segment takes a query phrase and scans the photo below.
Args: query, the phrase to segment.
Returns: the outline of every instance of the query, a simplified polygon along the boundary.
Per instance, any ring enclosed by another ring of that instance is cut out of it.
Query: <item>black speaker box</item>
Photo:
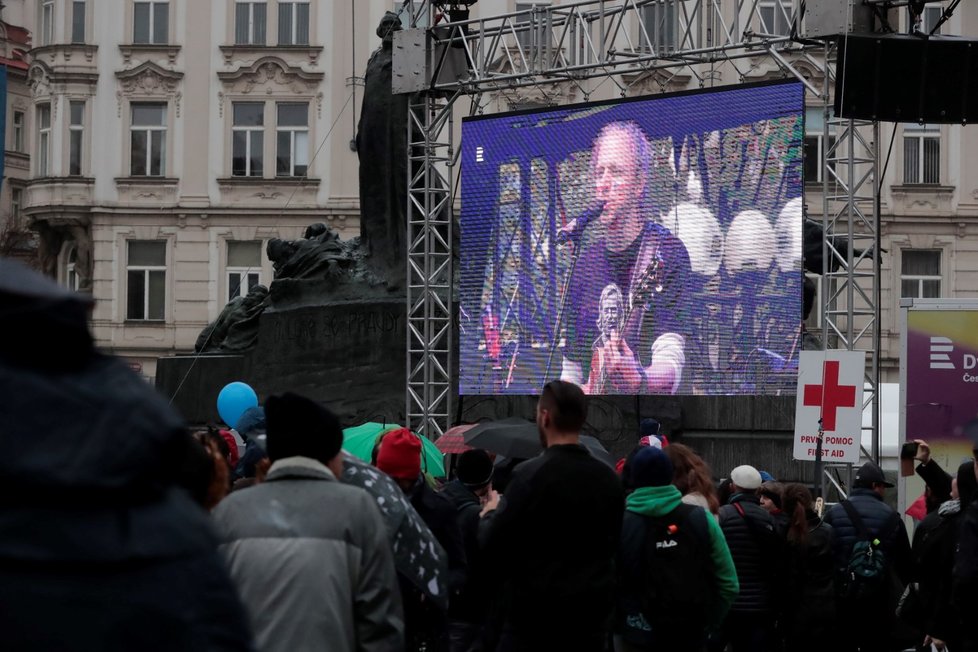
[[[835,99],[835,115],[848,118],[897,122],[966,123],[978,121],[978,40],[951,36],[877,35],[850,35],[839,37]]]

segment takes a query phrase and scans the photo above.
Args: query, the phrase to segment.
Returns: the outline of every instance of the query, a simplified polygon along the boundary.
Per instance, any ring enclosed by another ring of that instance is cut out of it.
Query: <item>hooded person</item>
[[[731,555],[717,522],[701,507],[683,503],[681,493],[672,483],[674,470],[668,455],[656,447],[641,447],[633,453],[626,464],[634,490],[627,496],[617,563],[619,590],[615,622],[616,650],[700,650],[704,648],[708,631],[718,627],[737,594],[739,586]]]
[[[0,392],[8,399],[0,403],[0,445],[15,454],[0,457],[0,479],[5,506],[0,511],[0,622],[5,650],[69,649],[78,651],[251,650],[246,618],[216,549],[216,541],[205,513],[176,482],[195,449],[182,421],[161,396],[120,359],[97,352],[87,326],[92,297],[71,292],[18,263],[0,257],[0,318],[6,331],[0,341]]]
[[[257,649],[261,652],[322,649],[344,652],[399,650],[403,644],[403,618],[393,559],[382,517],[374,500],[365,490],[337,481],[343,470],[341,447],[343,437],[338,418],[322,405],[295,393],[270,396],[265,403],[267,430],[267,452],[272,463],[265,481],[244,491],[232,493],[212,513],[221,541],[220,549],[254,626]]]
[[[466,562],[466,581],[459,593],[453,596],[449,608],[449,626],[453,649],[470,650],[476,641],[483,639],[483,625],[490,607],[491,585],[481,558],[481,551],[478,540],[481,508],[491,492],[494,473],[493,461],[489,453],[481,449],[470,449],[460,454],[456,467],[456,478],[445,486],[441,493],[455,506],[457,523],[464,543]]]
[[[456,509],[452,503],[429,486],[421,472],[422,445],[419,437],[406,428],[399,428],[384,434],[380,441],[376,456],[376,467],[395,480],[410,500],[411,504],[442,546],[448,558],[450,595],[457,595],[465,585],[466,573],[466,561],[464,544],[456,517]],[[413,586],[402,580],[401,584],[405,613],[407,651],[421,649],[438,650],[447,649],[447,614],[431,606]]]

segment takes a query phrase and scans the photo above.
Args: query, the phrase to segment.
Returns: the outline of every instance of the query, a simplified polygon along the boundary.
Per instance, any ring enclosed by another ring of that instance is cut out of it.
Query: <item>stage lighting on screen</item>
[[[719,395],[793,393],[801,344],[804,90],[799,82],[762,84],[470,118],[462,126],[460,337],[460,393],[464,395],[531,394],[556,377],[573,381],[593,395],[684,394]]]

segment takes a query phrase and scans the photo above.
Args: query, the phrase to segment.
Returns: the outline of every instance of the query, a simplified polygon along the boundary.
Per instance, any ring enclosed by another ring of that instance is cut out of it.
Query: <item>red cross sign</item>
[[[841,407],[855,407],[856,385],[839,385],[839,375],[840,361],[828,360],[823,363],[823,383],[819,385],[804,385],[803,405],[807,406],[818,406],[821,410],[824,431],[836,432],[836,423],[837,409]]]
[[[800,357],[795,420],[794,458],[800,460],[815,460],[820,422],[823,430],[823,459],[828,462],[856,463],[859,459],[863,421],[862,398],[865,373],[865,352],[827,350],[823,351],[803,351]]]

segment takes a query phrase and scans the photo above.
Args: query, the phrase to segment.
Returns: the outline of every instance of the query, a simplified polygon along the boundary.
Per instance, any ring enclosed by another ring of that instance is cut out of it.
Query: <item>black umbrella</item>
[[[539,455],[543,449],[536,423],[517,417],[512,417],[500,421],[482,422],[463,434],[466,445],[472,448],[481,448],[509,458],[527,459]],[[595,458],[614,468],[615,464],[612,457],[596,438],[582,434],[579,441]]]

